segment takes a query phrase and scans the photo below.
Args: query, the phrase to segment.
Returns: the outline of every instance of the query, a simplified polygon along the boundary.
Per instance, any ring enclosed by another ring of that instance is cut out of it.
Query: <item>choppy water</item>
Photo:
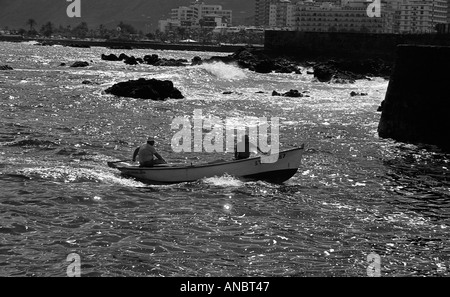
[[[128,66],[120,62],[100,61],[100,54],[124,52],[102,48],[89,49],[35,46],[31,44],[0,43],[0,64],[8,64],[16,70],[0,72],[0,276],[66,276],[66,256],[73,252],[80,255],[82,276],[367,276],[368,254],[377,253],[381,258],[381,276],[449,276],[450,262],[449,249],[450,203],[449,156],[435,148],[402,144],[378,138],[376,131],[380,115],[375,111],[384,97],[388,82],[378,78],[353,84],[325,84],[314,81],[311,75],[277,74],[259,74],[222,64],[177,68],[160,68],[146,65]],[[134,148],[149,134],[159,136],[158,148],[170,162],[197,162],[232,157],[232,154],[174,154],[169,143],[175,131],[169,125],[175,116],[193,116],[194,109],[202,109],[204,117],[215,116],[220,118],[250,116],[280,117],[281,148],[290,148],[305,143],[307,148],[302,167],[294,177],[283,185],[260,182],[242,182],[229,176],[205,179],[197,182],[166,186],[150,186],[120,176],[116,170],[107,167],[106,161],[130,158]],[[119,98],[103,94],[103,90],[117,82],[141,77],[172,80],[187,99],[161,102]],[[132,50],[125,53],[137,56],[156,53],[165,58],[191,58],[197,55],[204,57],[218,54],[168,51]],[[310,92],[307,98],[271,97],[271,91],[285,92],[291,89]],[[78,60],[88,61],[92,66],[80,69],[59,66]],[[352,90],[369,93],[364,97],[349,97]],[[95,84],[83,85],[83,80],[90,80]],[[232,95],[223,95],[223,91],[234,91]]]

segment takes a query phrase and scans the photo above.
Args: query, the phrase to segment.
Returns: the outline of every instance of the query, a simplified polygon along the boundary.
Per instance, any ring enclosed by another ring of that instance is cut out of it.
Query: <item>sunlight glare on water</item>
[[[0,71],[0,204],[2,244],[0,255],[0,276],[66,276],[65,259],[70,252],[80,254],[84,276],[367,276],[367,255],[375,253],[381,257],[381,276],[448,276],[450,209],[449,155],[434,147],[402,144],[378,137],[377,128],[380,115],[376,110],[384,98],[388,84],[384,79],[374,78],[350,84],[320,83],[303,68],[301,74],[260,74],[221,63],[181,67],[133,66],[101,60],[101,53],[119,55],[122,51],[96,47],[87,49],[37,46],[32,44],[1,43],[0,62],[10,64],[15,71]],[[233,159],[233,153],[174,153],[171,147],[171,139],[175,132],[170,125],[175,116],[193,120],[195,110],[201,109],[203,119],[217,117],[223,122],[232,117],[237,124],[256,124],[243,117],[280,119],[280,149],[288,149],[305,144],[302,166],[292,178],[281,185],[264,182],[245,182],[228,175],[206,178],[196,182],[171,185],[148,185],[124,176],[107,165],[108,161],[131,159],[133,151],[150,135],[157,137],[156,149],[171,163],[190,164]],[[103,91],[114,83],[142,77],[171,80],[186,98],[178,100],[155,101],[113,97]],[[218,53],[139,50],[131,50],[126,53],[137,57],[157,53],[160,57],[191,60],[195,56],[207,58]],[[273,90],[283,93],[293,88],[309,96],[298,98],[272,96]],[[58,65],[76,61],[91,61],[89,67],[77,69]],[[367,96],[350,97],[350,91],[367,92]]]

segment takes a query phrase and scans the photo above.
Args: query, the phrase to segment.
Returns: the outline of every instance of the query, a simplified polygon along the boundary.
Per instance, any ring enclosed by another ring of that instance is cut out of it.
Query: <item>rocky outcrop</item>
[[[313,68],[314,71],[307,70],[307,74],[312,74],[321,82],[353,82],[360,79],[370,79],[367,77],[378,76],[388,78],[391,72],[391,65],[379,59],[353,60],[352,59],[330,60],[319,62],[301,61],[295,60],[288,57],[276,57],[270,55],[262,49],[248,48],[244,47],[230,55],[224,56],[216,56],[206,59],[196,56],[189,62],[184,59],[170,59],[160,58],[157,54],[147,55],[141,58],[130,57],[123,53],[118,57],[113,54],[106,55],[102,53],[102,60],[113,61],[117,61],[121,60],[130,65],[145,64],[156,66],[177,67],[191,65],[198,65],[206,63],[222,62],[228,64],[235,64],[242,68],[261,73],[289,73],[302,74],[301,68]]]
[[[284,58],[272,58],[265,54],[263,50],[259,50],[252,49],[242,48],[231,55],[225,56],[214,56],[208,59],[201,61],[201,63],[223,62],[224,63],[234,63],[243,68],[260,73],[269,73],[273,72],[278,73],[294,73],[301,74],[300,67],[294,62]]]
[[[198,56],[195,56],[191,61],[191,65],[198,65],[202,63],[202,58]]]
[[[321,82],[353,82],[360,79],[367,79],[372,76],[389,77],[392,70],[390,64],[380,59],[375,59],[357,60],[351,59],[329,60],[318,62],[301,61],[285,57],[272,56],[263,50],[259,49],[242,48],[229,56],[215,56],[205,60],[196,60],[191,62],[194,65],[201,63],[221,62],[226,63],[234,63],[243,68],[260,73],[292,73],[301,74],[301,67],[307,68],[312,67],[314,71],[307,70],[307,74],[312,74]]]
[[[144,59],[144,63],[155,66],[176,67],[182,66],[186,66],[188,63],[188,61],[184,59],[170,59],[160,58],[158,55],[154,54],[152,55],[148,55],[144,56],[143,61]]]
[[[322,65],[318,64],[320,65],[316,65],[312,68],[314,69],[313,73],[315,78],[316,78],[321,82],[330,82],[333,77],[335,73],[335,71],[329,67]]]
[[[278,93],[278,92],[274,90],[272,93],[272,96],[276,96],[291,97],[303,97],[305,96],[304,93],[301,93],[297,90],[292,90],[291,88],[291,90],[282,94],[283,93]]]
[[[315,78],[321,82],[328,82],[332,81],[337,82],[341,81],[346,82],[352,82],[363,79],[371,79],[368,77],[380,77],[389,78],[392,71],[392,67],[384,61],[377,59],[371,59],[358,61],[349,59],[343,60],[329,60],[325,62],[318,62],[313,65],[313,73]]]
[[[109,61],[120,61],[121,59],[114,54],[110,54],[108,55],[102,54],[101,57],[102,60]]]
[[[128,57],[128,56],[123,59],[125,60],[123,60],[125,64],[130,65],[138,65],[139,63],[138,59],[133,56]]]
[[[101,56],[102,60],[109,61],[123,61],[125,64],[130,65],[146,64],[155,66],[172,67],[177,67],[184,66],[188,65],[188,61],[185,59],[169,59],[161,58],[155,54],[150,55],[146,55],[142,58],[137,58],[133,56],[129,56],[123,53],[118,56],[111,54],[107,55],[103,54]]]
[[[163,81],[154,79],[148,79],[141,78],[137,80],[132,80],[125,82],[120,82],[105,90],[106,94],[112,94],[117,96],[144,99],[161,100],[165,100],[169,98],[176,99],[183,99],[184,97],[178,89],[174,87],[172,82],[167,80]]]
[[[13,70],[13,68],[8,65],[2,65],[4,66],[0,66],[0,70]]]
[[[448,71],[450,67],[450,47],[409,45],[400,45],[397,49],[397,58],[384,101],[380,109],[382,112],[378,128],[379,137],[391,138],[400,142],[421,143],[437,145],[450,151],[450,121],[449,117],[450,105],[449,95],[450,91],[450,75]]]
[[[350,94],[351,97],[360,96],[366,96],[369,94],[362,92],[361,93],[359,92],[352,91]]]
[[[87,62],[82,61],[78,61],[74,63],[69,67],[85,67],[89,66],[89,63]]]

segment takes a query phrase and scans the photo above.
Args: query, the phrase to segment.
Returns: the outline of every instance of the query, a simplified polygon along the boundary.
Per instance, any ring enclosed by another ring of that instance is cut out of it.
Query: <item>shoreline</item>
[[[166,50],[196,51],[209,52],[218,52],[231,53],[243,47],[252,47],[264,49],[264,45],[229,44],[217,45],[205,44],[173,43],[166,43],[151,41],[139,41],[117,40],[92,40],[70,39],[59,39],[37,38],[28,38],[20,36],[0,35],[0,42],[25,42],[36,41],[45,45],[59,45],[73,47],[104,47],[112,49],[143,49]]]

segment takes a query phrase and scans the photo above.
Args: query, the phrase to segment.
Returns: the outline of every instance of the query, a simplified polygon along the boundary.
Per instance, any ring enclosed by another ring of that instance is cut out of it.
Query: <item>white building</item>
[[[166,20],[159,20],[158,23],[158,30],[163,33],[175,30],[176,28],[181,27],[181,22],[177,20],[174,20],[168,19]]]
[[[340,4],[325,2],[301,1],[296,3],[295,12],[296,20],[295,29],[299,31],[322,32],[328,32],[332,31],[339,32],[348,32],[387,33],[392,31],[392,17],[391,13],[382,13],[380,17],[368,17],[367,8],[370,3],[364,0],[354,1],[343,0]],[[386,6],[383,2],[380,10],[386,12]]]
[[[446,0],[425,0],[427,1],[419,0],[397,0],[396,10],[400,12],[398,13],[399,21],[398,33],[431,33],[436,32],[436,24],[443,24],[447,23],[448,1]]]
[[[190,28],[199,28],[203,27],[214,28],[218,27],[221,28],[231,26],[232,22],[232,10],[224,10],[221,5],[208,5],[202,2],[196,1],[187,6],[182,6],[172,9],[170,14],[171,18],[167,20],[160,21],[160,30],[163,32],[167,31],[171,25],[179,23],[181,27]],[[163,26],[168,25],[168,28]]]
[[[280,0],[269,5],[269,27],[274,28],[274,27],[279,28],[287,28],[291,29],[295,28],[296,18],[295,20],[294,9],[295,5],[289,0]]]
[[[368,7],[374,0],[357,0],[321,1],[305,0],[301,1],[277,0],[256,0],[256,21],[261,26],[267,28],[317,32],[327,32],[331,31],[344,32],[387,33],[431,33],[436,32],[435,25],[449,22],[450,0],[381,0],[380,16],[369,16]]]

